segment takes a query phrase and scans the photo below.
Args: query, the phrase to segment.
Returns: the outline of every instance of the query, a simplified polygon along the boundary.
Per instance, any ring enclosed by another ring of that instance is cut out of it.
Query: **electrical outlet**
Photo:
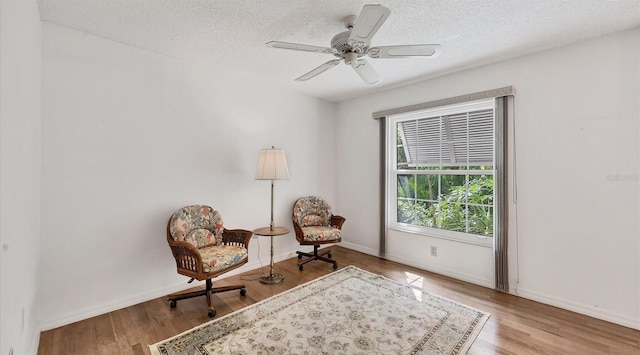
[[[437,257],[437,247],[435,246],[431,246],[430,250],[431,254],[431,256],[436,257]]]

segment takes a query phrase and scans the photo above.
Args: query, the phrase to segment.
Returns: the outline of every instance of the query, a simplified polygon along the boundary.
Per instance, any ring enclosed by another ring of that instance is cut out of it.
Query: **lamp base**
[[[265,275],[260,278],[261,283],[270,284],[280,283],[284,279],[283,275],[275,273],[270,275]]]

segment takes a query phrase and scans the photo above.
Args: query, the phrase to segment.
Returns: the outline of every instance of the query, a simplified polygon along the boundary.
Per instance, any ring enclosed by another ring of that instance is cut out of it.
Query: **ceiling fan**
[[[267,42],[266,47],[331,54],[339,58],[331,60],[321,65],[296,79],[296,81],[306,81],[337,65],[343,60],[345,64],[350,65],[366,83],[373,84],[379,81],[379,76],[373,68],[363,57],[367,55],[371,58],[389,58],[428,57],[433,58],[440,54],[441,46],[437,44],[425,44],[370,47],[371,40],[390,14],[390,10],[382,5],[369,4],[364,6],[358,17],[352,15],[345,18],[347,31],[341,32],[331,39],[331,48],[302,44],[274,41]]]

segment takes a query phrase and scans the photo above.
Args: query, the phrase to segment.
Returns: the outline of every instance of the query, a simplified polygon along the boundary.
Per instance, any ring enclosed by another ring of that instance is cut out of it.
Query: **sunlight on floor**
[[[423,291],[423,286],[424,278],[421,276],[407,272],[405,272],[407,283],[412,287],[414,295],[418,301],[422,301]]]

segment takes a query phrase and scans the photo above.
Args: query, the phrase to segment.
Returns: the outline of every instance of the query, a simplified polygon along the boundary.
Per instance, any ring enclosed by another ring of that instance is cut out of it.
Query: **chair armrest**
[[[344,223],[346,219],[344,217],[337,215],[332,215],[331,221],[331,225],[335,226],[339,229],[341,229],[343,224]]]
[[[293,222],[294,230],[294,231],[296,235],[296,239],[298,242],[302,242],[304,238],[302,230],[300,225],[294,220]]]
[[[223,245],[232,245],[241,246],[248,250],[249,243],[253,233],[252,231],[241,229],[226,229],[226,227],[223,231]]]
[[[169,244],[176,262],[177,268],[187,270],[199,274],[203,273],[203,268],[202,259],[200,254],[197,248],[190,243],[185,241],[176,241],[170,240]]]

